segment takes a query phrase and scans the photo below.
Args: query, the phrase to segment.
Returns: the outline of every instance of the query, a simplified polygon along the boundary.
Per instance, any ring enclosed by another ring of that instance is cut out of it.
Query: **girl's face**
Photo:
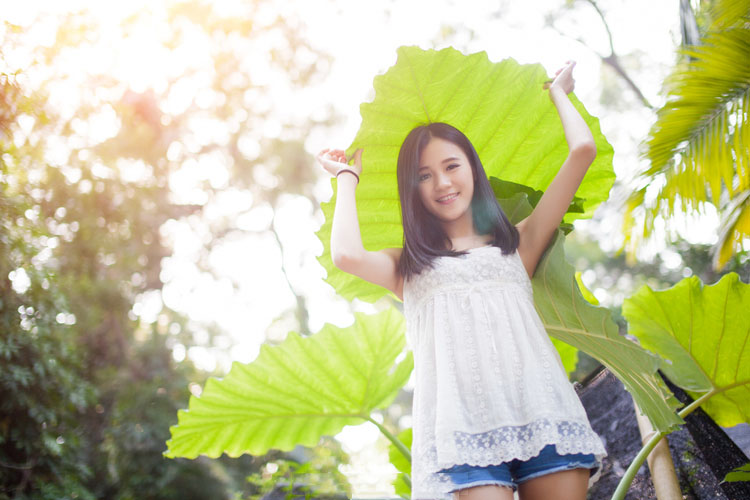
[[[465,219],[472,220],[471,206],[474,190],[474,182],[471,164],[461,148],[453,143],[437,137],[433,137],[421,153],[418,169],[418,187],[420,199],[427,210],[441,221],[445,223],[450,223]]]

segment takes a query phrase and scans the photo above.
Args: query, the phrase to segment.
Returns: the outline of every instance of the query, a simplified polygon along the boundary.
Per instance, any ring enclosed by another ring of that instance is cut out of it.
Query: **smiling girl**
[[[582,500],[606,453],[599,437],[595,434],[535,309],[530,280],[597,152],[590,130],[567,96],[574,88],[572,73],[575,63],[568,62],[547,87],[562,123],[570,153],[532,213],[514,227],[500,208],[475,149],[464,134],[449,124],[433,123],[414,128],[403,141],[396,167],[404,233],[404,247],[368,252],[362,244],[356,210],[355,191],[362,168],[362,149],[356,152],[351,166],[342,150],[322,150],[317,159],[326,170],[337,177],[337,196],[330,243],[334,264],[342,270],[388,289],[404,302],[408,338],[415,358],[412,459],[412,499],[452,498],[466,500],[510,500],[517,489],[521,500]]]

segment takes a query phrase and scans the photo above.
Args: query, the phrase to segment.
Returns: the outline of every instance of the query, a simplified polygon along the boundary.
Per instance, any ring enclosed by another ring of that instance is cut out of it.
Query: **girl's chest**
[[[498,247],[483,247],[473,249],[464,255],[456,257],[442,257],[435,259],[433,267],[424,271],[407,282],[404,288],[405,299],[407,294],[419,296],[439,288],[448,286],[452,288],[463,285],[470,286],[483,282],[513,283],[525,286],[529,285],[529,278],[517,252],[505,256]]]

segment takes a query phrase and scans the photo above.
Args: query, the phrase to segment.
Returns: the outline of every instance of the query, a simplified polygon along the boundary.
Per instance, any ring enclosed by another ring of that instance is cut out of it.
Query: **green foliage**
[[[522,195],[531,207],[536,207],[543,194],[543,191],[533,189],[525,185],[499,179],[495,177],[490,177],[489,179],[497,200],[514,199]],[[574,214],[583,214],[584,211],[583,206],[585,200],[575,196],[568,209],[566,215],[575,216]],[[527,210],[516,213],[505,212],[514,224],[519,222],[531,212]],[[560,228],[565,234],[569,234],[573,229],[572,223],[562,222]],[[520,205],[515,209],[522,209]]]
[[[623,313],[629,324],[629,332],[638,338],[644,347],[660,355],[663,359],[659,367],[675,384],[688,391],[693,398],[707,397],[701,407],[721,426],[732,426],[742,422],[750,422],[750,350],[745,348],[750,342],[750,333],[748,329],[747,312],[750,308],[750,286],[741,282],[736,274],[727,274],[717,284],[704,286],[697,277],[687,278],[668,290],[657,292],[645,286],[623,303]]]
[[[411,463],[392,442],[388,447],[389,460],[392,465],[397,469],[398,473],[392,484],[393,484],[396,494],[404,498],[409,498],[411,491]],[[413,433],[412,428],[408,428],[398,434],[397,439],[407,447],[411,449]]]
[[[28,188],[17,181],[25,173],[19,171],[18,163],[23,157],[34,158],[37,153],[32,149],[13,144],[8,139],[15,129],[18,114],[35,108],[38,104],[34,98],[27,98],[8,75],[0,74],[0,200],[0,366],[0,492],[13,492],[14,498],[25,499],[29,491],[37,492],[36,498],[61,498],[64,494],[75,493],[80,498],[92,498],[88,483],[93,473],[85,460],[86,448],[85,434],[77,423],[94,402],[94,386],[81,375],[83,357],[72,340],[72,328],[65,324],[67,315],[58,320],[58,314],[69,310],[66,298],[53,272],[39,257],[39,253],[51,236],[36,215],[35,200]]]
[[[250,364],[235,363],[225,379],[209,379],[200,397],[191,397],[188,411],[179,411],[177,425],[171,428],[172,438],[167,443],[166,456],[194,458],[202,454],[214,458],[226,453],[230,456],[238,456],[244,453],[261,454],[270,449],[289,450],[296,445],[315,446],[323,435],[335,435],[346,425],[355,425],[369,419],[372,411],[390,404],[400,388],[406,383],[413,367],[412,353],[408,353],[399,361],[405,346],[404,317],[392,308],[376,315],[355,314],[355,325],[342,329],[329,324],[313,336],[303,338],[293,332],[278,346],[263,345],[257,358]]]
[[[750,462],[728,473],[725,477],[722,482],[729,482],[750,481]]]
[[[520,65],[511,58],[492,64],[483,52],[466,56],[452,48],[424,51],[415,47],[400,47],[396,64],[374,80],[375,96],[373,102],[361,104],[362,125],[348,152],[364,147],[361,181],[357,190],[357,209],[364,246],[372,250],[402,246],[402,231],[396,175],[396,162],[400,146],[409,131],[417,125],[440,121],[452,124],[465,133],[477,150],[488,175],[524,185],[534,190],[545,190],[567,156],[568,150],[560,121],[551,102],[542,86],[547,77],[541,65]],[[598,153],[577,194],[581,197],[582,213],[570,212],[565,219],[568,223],[577,218],[590,217],[596,207],[606,198],[614,180],[612,165],[613,150],[600,131],[597,119],[589,114],[572,94],[571,99],[593,132]],[[355,297],[372,302],[388,292],[333,267],[329,248],[332,216],[336,197],[322,205],[326,221],[317,234],[325,249],[319,259],[327,272],[327,280],[339,294],[350,300]]]
[[[630,248],[635,248],[643,238],[650,235],[654,217],[699,210],[703,203],[712,203],[721,213],[720,239],[715,250],[717,268],[723,267],[731,256],[744,248],[743,240],[750,235],[750,129],[747,122],[750,111],[750,66],[737,62],[750,60],[750,31],[739,15],[750,16],[750,0],[716,2],[713,15],[716,20],[698,45],[682,50],[683,59],[667,79],[668,101],[658,112],[658,118],[651,130],[646,152],[651,165],[642,175],[642,187],[630,196],[626,218],[626,235],[631,238]],[[646,191],[653,180],[658,180],[660,186],[655,201],[646,203]]]
[[[92,472],[81,458],[85,451],[82,433],[76,422],[92,403],[93,387],[80,373],[81,356],[66,338],[70,333],[70,328],[57,322],[56,316],[64,307],[63,295],[46,270],[37,270],[30,266],[26,272],[32,284],[23,294],[15,293],[7,276],[21,269],[31,260],[33,249],[17,239],[19,231],[13,225],[22,214],[14,213],[5,198],[0,217],[2,226],[2,243],[0,255],[0,270],[2,295],[0,309],[0,362],[4,368],[0,371],[0,441],[0,489],[38,489],[47,484],[51,488],[64,482],[68,491],[76,491],[84,499],[89,493],[85,485]],[[35,473],[27,478],[27,470]],[[46,291],[41,283],[48,283]]]
[[[298,75],[289,82],[305,85],[318,74],[323,59],[283,21],[263,29],[251,29],[251,17],[221,14],[205,2],[188,1],[160,16],[158,4],[113,26],[127,38],[158,22],[163,45],[153,50],[177,50],[191,37],[208,52],[209,67],[175,67],[162,89],[136,92],[108,74],[83,73],[75,63],[101,44],[102,27],[93,13],[84,11],[59,15],[40,13],[39,22],[55,33],[55,45],[38,44],[33,30],[1,23],[0,35],[0,79],[0,325],[0,498],[7,493],[16,498],[228,498],[234,488],[246,490],[245,476],[259,469],[262,462],[166,460],[160,452],[177,409],[188,404],[187,382],[205,378],[187,361],[176,367],[170,350],[177,340],[188,346],[194,342],[187,320],[164,306],[155,325],[139,319],[137,306],[144,294],[160,298],[163,260],[172,252],[163,230],[166,222],[186,221],[216,238],[205,245],[219,244],[228,227],[209,227],[201,218],[201,208],[169,185],[186,162],[204,162],[216,169],[227,166],[227,186],[201,179],[195,189],[201,203],[227,188],[272,207],[280,193],[310,196],[316,177],[302,143],[312,127],[327,123],[327,115],[316,121],[282,123],[282,138],[263,139],[260,125],[276,110],[268,108],[265,90],[247,79],[246,48],[266,36],[276,53],[269,69]],[[197,74],[208,74],[215,81],[201,82],[202,105],[188,101],[181,110],[165,103]],[[9,279],[10,273],[30,279],[28,289],[18,293]],[[278,190],[255,182],[258,169],[278,183]],[[261,150],[255,157],[237,145],[258,142]],[[197,133],[204,123],[212,125],[213,134]],[[179,336],[167,332],[176,325],[183,325]],[[114,44],[112,58],[123,48]],[[307,48],[304,62],[297,54]],[[25,66],[13,69],[14,60]],[[54,106],[64,102],[63,112]]]
[[[351,497],[351,488],[345,476],[339,469],[342,459],[335,450],[336,445],[329,446],[331,439],[309,451],[314,455],[303,462],[284,458],[268,462],[262,471],[253,473],[246,478],[247,482],[253,486],[254,494],[250,498],[259,498],[264,495],[281,492],[287,495],[293,494],[318,499],[324,499],[335,498],[339,500],[345,500]],[[276,472],[270,472],[274,467]]]
[[[586,352],[610,369],[623,383],[656,430],[671,430],[683,422],[674,412],[676,401],[655,372],[658,365],[658,359],[633,342],[620,335],[608,309],[592,305],[584,299],[575,283],[575,270],[565,259],[562,236],[559,232],[540,262],[532,282],[537,310],[548,333],[552,336]]]

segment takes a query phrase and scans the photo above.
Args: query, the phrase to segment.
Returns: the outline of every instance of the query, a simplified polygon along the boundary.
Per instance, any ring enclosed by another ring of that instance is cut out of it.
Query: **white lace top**
[[[593,453],[599,461],[606,453],[601,440],[591,428],[584,410],[534,307],[531,284],[518,253],[503,255],[500,248],[488,246],[472,249],[462,257],[439,257],[433,262],[434,266],[405,282],[403,294],[407,329],[407,345],[413,350],[415,362],[415,384],[413,404],[412,479],[412,499],[450,499],[452,486],[449,478],[437,471],[459,464],[488,465],[518,459],[525,460],[537,455],[546,444],[555,444],[558,454]]]

